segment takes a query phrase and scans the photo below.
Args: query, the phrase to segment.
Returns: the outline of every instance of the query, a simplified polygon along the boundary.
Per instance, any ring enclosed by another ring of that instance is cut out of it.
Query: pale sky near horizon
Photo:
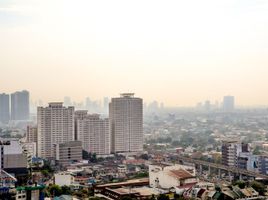
[[[26,89],[30,91],[32,99],[41,99],[45,101],[62,101],[64,96],[70,96],[77,101],[81,101],[88,96],[94,99],[99,99],[104,96],[113,97],[122,92],[134,92],[146,101],[158,100],[168,106],[191,106],[208,99],[212,101],[221,100],[223,95],[234,95],[238,105],[268,105],[268,0],[170,0],[166,1],[152,0],[97,0],[0,0],[0,92],[10,93],[19,90]]]

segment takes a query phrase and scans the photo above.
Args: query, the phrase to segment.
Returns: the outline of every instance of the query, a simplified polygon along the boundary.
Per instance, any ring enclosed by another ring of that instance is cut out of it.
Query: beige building
[[[182,186],[190,184],[194,184],[198,182],[198,179],[196,178],[195,169],[194,167],[185,166],[181,165],[166,166],[162,165],[149,165],[149,181],[150,187],[153,187],[166,189],[175,188],[179,186]]]
[[[74,140],[74,107],[64,107],[62,102],[55,102],[53,103],[49,103],[49,107],[38,107],[37,112],[38,141],[37,143],[38,151],[38,156],[45,158],[55,158],[53,147],[54,144],[58,144],[68,142]]]
[[[21,143],[21,145],[24,153],[25,153],[29,159],[33,157],[37,157],[36,156],[37,151],[36,144],[35,142],[25,142]]]
[[[80,141],[71,141],[67,142],[59,144],[55,144],[53,149],[55,150],[55,155],[57,162],[61,165],[65,166],[73,163],[74,162],[81,161],[82,159],[82,142]]]
[[[84,150],[88,152],[95,153],[98,155],[106,155],[110,154],[110,136],[109,119],[107,118],[103,119],[102,120],[98,114],[87,114],[87,111],[76,111],[75,114],[75,130],[76,140],[81,141],[82,141],[82,146]]]
[[[75,184],[75,180],[73,175],[71,173],[67,172],[61,172],[59,173],[55,173],[54,176],[55,184],[61,186],[61,187],[64,186],[70,186]]]
[[[34,156],[38,155],[37,154],[38,145],[37,147],[38,142],[37,139],[38,135],[37,133],[38,129],[37,131],[37,126],[27,126],[26,137],[26,142],[29,143],[35,143],[35,152]]]
[[[37,127],[35,126],[27,126],[26,138],[27,142],[33,142],[37,143]]]
[[[113,153],[122,152],[139,152],[143,150],[143,102],[141,98],[136,98],[133,93],[122,93],[121,97],[113,98],[112,99],[109,105],[109,113],[111,133],[111,150]]]

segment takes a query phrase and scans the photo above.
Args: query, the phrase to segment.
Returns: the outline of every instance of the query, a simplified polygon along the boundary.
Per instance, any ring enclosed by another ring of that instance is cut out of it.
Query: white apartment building
[[[143,150],[143,99],[134,97],[134,93],[122,93],[121,97],[113,98],[112,99],[109,105],[109,113],[111,133],[111,150],[113,153],[122,152],[139,152]]]
[[[82,146],[84,150],[88,152],[95,153],[98,155],[106,155],[110,154],[110,136],[109,119],[107,118],[103,119],[102,120],[98,114],[87,114],[87,111],[81,110],[83,111],[76,111],[75,114],[75,134],[76,140],[81,141],[82,141]]]
[[[183,186],[189,184],[194,184],[198,182],[198,180],[196,176],[195,168],[193,167],[181,165],[166,166],[162,165],[149,165],[149,181],[150,187],[153,187],[166,189],[175,188],[178,186]]]
[[[49,107],[38,107],[37,112],[38,139],[37,145],[38,149],[38,156],[45,158],[55,158],[55,154],[53,150],[53,145],[68,142],[74,140],[74,107],[64,107],[62,102],[55,102],[53,103],[49,103]]]

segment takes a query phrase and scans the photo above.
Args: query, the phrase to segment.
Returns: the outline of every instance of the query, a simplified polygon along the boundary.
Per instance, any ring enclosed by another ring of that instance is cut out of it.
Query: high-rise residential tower
[[[10,118],[10,104],[9,95],[4,93],[3,93],[1,94],[0,95],[0,122],[3,123],[8,123]]]
[[[224,96],[223,99],[223,103],[222,107],[224,112],[233,112],[235,107],[235,100],[234,96]]]
[[[82,111],[76,111],[75,114],[75,130],[76,140],[82,141],[82,145],[83,149],[84,150],[88,152],[95,153],[98,155],[106,155],[110,154],[110,136],[109,119],[107,118],[101,119],[99,115],[97,114],[87,114],[87,111],[80,110]]]
[[[226,139],[222,141],[222,164],[227,166],[234,167],[238,167],[239,165],[239,164],[238,160],[241,153],[247,153],[249,152],[248,148],[248,144],[239,142],[239,140],[235,139]]]
[[[45,158],[55,158],[55,149],[52,148],[57,144],[68,142],[74,140],[74,107],[64,107],[62,103],[53,102],[55,103],[49,103],[49,107],[38,107],[37,112],[38,140],[37,144],[38,148],[38,156]]]
[[[29,92],[25,90],[18,92],[16,92],[11,94],[11,120],[29,120],[30,114],[30,107],[29,96]]]
[[[123,93],[120,97],[112,98],[109,106],[109,113],[111,133],[111,149],[113,153],[122,152],[139,152],[143,150],[143,100],[140,98],[136,98],[133,93]]]

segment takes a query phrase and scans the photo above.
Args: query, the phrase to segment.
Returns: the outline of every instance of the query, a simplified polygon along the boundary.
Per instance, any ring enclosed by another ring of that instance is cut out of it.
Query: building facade
[[[38,129],[37,131],[37,126],[27,126],[26,137],[27,142],[33,142],[37,143],[37,133]]]
[[[37,117],[38,137],[37,142],[38,152],[38,156],[44,158],[50,158],[55,159],[54,149],[53,151],[54,144],[58,144],[68,142],[74,140],[74,107],[64,107],[62,103],[49,103],[49,107],[38,107],[37,112]]]
[[[82,159],[82,142],[80,141],[70,141],[65,143],[55,144],[54,147],[55,151],[55,155],[57,163],[63,166],[65,166],[73,163],[74,162],[81,161]]]
[[[227,166],[234,167],[238,167],[239,165],[244,166],[243,162],[246,161],[242,158],[249,153],[248,144],[246,144],[242,143],[237,140],[227,139],[229,140],[226,140],[222,141],[222,164]],[[239,158],[240,154],[241,156],[240,161]]]
[[[25,143],[21,143],[21,146],[23,150],[23,152],[27,159],[27,167],[30,168],[32,166],[33,162],[32,163],[33,158],[36,158],[37,151],[36,144],[35,142],[23,142]]]
[[[251,171],[253,171],[258,172],[259,170],[259,157],[258,155],[254,155],[250,152],[241,152],[238,157],[238,168],[245,169]]]
[[[29,96],[29,92],[25,90],[18,92],[16,92],[11,94],[11,120],[29,120],[30,116],[30,109]]]
[[[259,164],[258,162],[259,166],[258,164],[259,171],[260,173],[265,174],[267,175],[268,173],[268,155],[260,155],[259,158]]]
[[[1,94],[0,95],[0,122],[3,123],[8,123],[10,119],[10,104],[9,95],[4,93],[3,93]]]
[[[116,98],[112,98],[112,99],[109,105],[109,113],[111,133],[111,150],[113,153],[126,152],[139,152],[143,150],[143,102],[141,98],[136,98],[133,93],[123,93],[120,97]]]
[[[222,148],[222,164],[228,166],[237,166],[237,141],[223,141]]]
[[[87,114],[87,111],[76,111],[75,114],[75,132],[76,138],[78,141],[82,141],[82,145],[83,149],[84,150],[88,152],[95,153],[98,155],[106,155],[110,154],[110,136],[109,119],[107,118],[103,119],[102,120],[98,114]]]
[[[153,165],[149,165],[149,183],[150,187],[157,188],[162,188],[166,189],[175,188],[178,186],[183,186],[189,184],[193,184],[198,182],[198,180],[196,177],[195,170],[193,167],[180,165],[167,166]]]
[[[1,141],[1,146],[0,144],[1,150],[0,169],[8,170],[8,172],[16,173],[18,171],[27,171],[27,158],[23,151],[22,147],[18,140],[11,140],[9,141]]]
[[[223,99],[223,103],[222,108],[224,112],[233,112],[235,108],[235,101],[234,96],[224,96]]]

